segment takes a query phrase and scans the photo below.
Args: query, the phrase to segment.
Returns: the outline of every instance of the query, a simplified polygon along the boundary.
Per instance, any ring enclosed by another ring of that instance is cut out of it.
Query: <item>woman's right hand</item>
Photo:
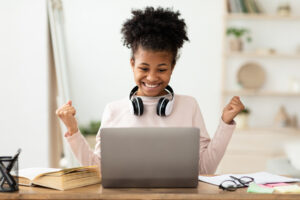
[[[70,99],[68,102],[61,107],[56,110],[56,114],[63,122],[67,128],[70,136],[71,135],[72,135],[78,131],[78,127],[76,118],[75,117],[76,111],[74,107],[72,106],[72,102]]]

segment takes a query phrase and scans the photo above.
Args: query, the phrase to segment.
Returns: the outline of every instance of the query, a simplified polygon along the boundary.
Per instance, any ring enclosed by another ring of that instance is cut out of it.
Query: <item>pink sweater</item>
[[[218,165],[224,154],[235,127],[235,123],[229,124],[231,125],[225,123],[221,120],[212,140],[210,138],[207,132],[201,112],[197,102],[193,97],[182,95],[175,95],[173,109],[171,115],[165,117],[161,117],[156,114],[156,107],[159,97],[141,97],[144,104],[144,112],[142,116],[138,117],[130,113],[128,98],[113,102],[107,105],[104,111],[101,123],[101,126],[96,137],[96,145],[94,150],[91,150],[85,139],[79,131],[71,136],[66,133],[66,138],[69,143],[72,150],[76,157],[82,165],[94,165],[96,164],[100,166],[100,153],[101,137],[100,139],[101,128],[108,127],[151,127],[155,126],[164,127],[198,127],[200,130],[200,153],[199,174],[213,174],[216,170]]]

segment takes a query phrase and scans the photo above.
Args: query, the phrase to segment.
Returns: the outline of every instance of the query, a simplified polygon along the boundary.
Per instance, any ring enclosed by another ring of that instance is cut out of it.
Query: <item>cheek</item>
[[[166,80],[166,81],[171,79],[171,77],[172,73],[166,73],[168,74],[164,74],[163,79]]]
[[[143,77],[142,73],[141,73],[137,70],[133,70],[134,75],[134,79],[137,80],[138,80],[142,77]]]

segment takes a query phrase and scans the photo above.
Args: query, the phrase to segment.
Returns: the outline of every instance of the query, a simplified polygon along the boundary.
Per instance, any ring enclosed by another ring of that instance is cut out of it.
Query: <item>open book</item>
[[[63,169],[49,168],[31,168],[23,169],[19,170],[19,185],[31,186],[36,185],[42,186],[46,187],[61,190],[65,190],[85,186],[93,184],[100,183],[101,179],[99,170],[99,166],[88,166],[82,167]]]

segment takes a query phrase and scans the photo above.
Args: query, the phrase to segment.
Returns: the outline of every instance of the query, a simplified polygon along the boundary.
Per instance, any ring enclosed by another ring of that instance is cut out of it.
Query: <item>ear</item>
[[[131,57],[130,62],[132,69],[134,68],[135,62],[133,58],[132,59]]]

